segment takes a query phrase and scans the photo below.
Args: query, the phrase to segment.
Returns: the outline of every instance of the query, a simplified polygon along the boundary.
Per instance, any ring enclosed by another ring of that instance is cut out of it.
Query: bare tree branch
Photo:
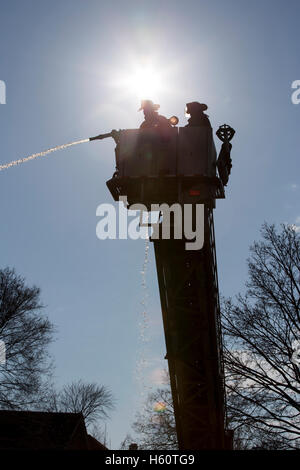
[[[41,314],[40,291],[36,286],[27,287],[23,278],[17,275],[13,269],[6,268],[0,271],[0,339],[5,342],[6,356],[6,363],[0,366],[0,407],[4,409],[33,408],[39,403],[47,388],[47,380],[51,370],[51,362],[47,352],[47,348],[53,337],[54,328],[46,316]]]
[[[224,339],[224,355],[226,374],[228,413],[232,428],[237,429],[239,442],[243,441],[243,445],[262,448],[298,448],[300,444],[300,404],[299,400],[300,384],[300,361],[295,363],[295,342],[300,341],[300,237],[293,227],[282,225],[279,232],[274,226],[265,223],[262,228],[262,240],[251,245],[248,263],[249,277],[245,296],[238,295],[235,301],[223,299],[222,311]]]
[[[80,380],[63,387],[62,391],[58,392],[52,390],[49,395],[47,409],[49,411],[82,413],[86,423],[88,425],[95,422],[99,419],[104,419],[109,417],[109,412],[114,409],[115,401],[111,392],[107,387],[98,385],[94,383],[85,383]]]

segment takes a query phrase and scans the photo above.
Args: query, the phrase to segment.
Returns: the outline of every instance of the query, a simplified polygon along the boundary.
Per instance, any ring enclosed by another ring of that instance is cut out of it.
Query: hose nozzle
[[[117,144],[119,136],[119,131],[113,130],[110,133],[100,134],[96,136],[92,137],[89,138],[90,141],[96,140],[100,140],[110,137],[112,137],[115,141]]]
[[[100,134],[96,136],[92,137],[89,138],[90,141],[97,140],[101,140],[105,138],[113,136],[110,134],[112,133],[108,133],[104,134]]]

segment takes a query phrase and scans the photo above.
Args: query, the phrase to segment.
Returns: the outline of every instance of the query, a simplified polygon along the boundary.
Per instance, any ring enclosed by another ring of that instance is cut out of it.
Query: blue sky
[[[6,82],[6,104],[0,104],[1,143],[0,162],[4,163],[61,144],[118,128],[137,128],[141,121],[138,96],[120,83],[133,63],[141,64],[145,57],[154,62],[164,78],[164,87],[155,99],[159,99],[162,114],[179,116],[181,125],[185,125],[184,104],[195,100],[207,103],[209,116],[215,130],[225,122],[236,128],[232,151],[233,169],[226,200],[218,201],[215,216],[220,292],[225,295],[234,295],[244,287],[249,244],[259,237],[259,229],[263,221],[299,223],[299,138],[300,106],[291,103],[291,83],[300,78],[299,1],[190,1],[125,1],[105,2],[88,0],[14,1],[1,3],[0,26],[0,79]],[[152,383],[157,369],[163,367],[165,350],[153,250],[151,246],[147,273],[149,340],[146,353],[141,354],[141,328],[143,292],[141,274],[145,252],[145,241],[117,240],[100,241],[96,237],[96,209],[99,204],[112,201],[105,184],[114,171],[114,144],[111,139],[82,145],[0,172],[1,241],[1,267],[12,266],[31,283],[39,284],[48,316],[57,325],[57,338],[51,349],[56,361],[56,381],[59,386],[78,378],[107,385],[113,391],[118,404],[107,426],[113,449],[117,447],[128,431],[144,389],[138,384],[134,373],[138,359],[147,359],[150,364],[145,374],[152,373]]]

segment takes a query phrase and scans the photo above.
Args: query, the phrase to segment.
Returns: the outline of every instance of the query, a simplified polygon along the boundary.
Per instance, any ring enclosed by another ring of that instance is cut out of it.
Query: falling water
[[[141,272],[142,284],[142,298],[141,303],[142,307],[141,318],[139,322],[139,338],[140,344],[139,346],[138,357],[136,365],[136,378],[139,384],[141,397],[145,398],[146,387],[145,378],[145,371],[149,365],[149,364],[146,358],[146,345],[149,341],[148,333],[149,327],[149,320],[147,312],[148,292],[147,284],[146,280],[147,270],[149,259],[149,250],[150,246],[149,239],[146,239],[144,260]]]
[[[0,165],[0,171],[4,170],[10,167],[24,163],[27,161],[32,160],[36,158],[45,156],[46,155],[54,152],[58,150],[64,149],[69,147],[83,143],[89,142],[89,139],[84,139],[76,141],[66,144],[60,145],[38,153],[16,160],[6,164]]]
[[[142,286],[143,294],[141,302],[142,308],[142,320],[140,325],[141,327],[140,333],[142,341],[146,343],[148,339],[147,335],[149,326],[149,320],[147,314],[147,308],[148,292],[146,280],[146,277],[149,258],[149,250],[150,246],[149,243],[149,239],[146,239],[145,246],[145,254],[143,266],[141,273],[142,281]]]

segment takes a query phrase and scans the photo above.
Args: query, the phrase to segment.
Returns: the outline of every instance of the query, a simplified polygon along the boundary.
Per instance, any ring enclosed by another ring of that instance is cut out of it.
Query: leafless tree
[[[159,388],[148,396],[143,410],[137,413],[135,421],[132,426],[137,436],[136,442],[138,443],[139,449],[150,450],[174,450],[178,449],[174,410],[170,384],[168,383],[163,388]]]
[[[52,339],[54,329],[47,317],[41,313],[40,290],[36,286],[30,287],[26,286],[24,279],[16,274],[13,269],[6,268],[0,271],[0,339],[5,346],[6,359],[5,363],[0,364],[0,409],[15,409],[34,408],[44,394],[46,385],[45,381],[51,369],[51,365],[47,351],[48,346]]]
[[[134,438],[128,433],[127,433],[124,439],[121,443],[120,445],[120,449],[118,450],[128,450],[130,445],[135,442]]]
[[[95,422],[94,422],[90,425],[88,430],[89,434],[97,440],[102,444],[109,449],[111,449],[111,443],[110,439],[108,435],[107,427],[106,423],[102,424]]]
[[[283,225],[278,231],[274,225],[262,225],[262,240],[251,245],[248,262],[249,278],[244,295],[238,295],[234,301],[230,299],[223,301],[223,328],[225,344],[224,356],[225,360],[228,412],[231,426],[242,447],[247,448],[286,449],[298,447],[300,442],[300,404],[299,400],[300,384],[299,354],[300,338],[300,236],[296,227]]]
[[[109,412],[114,409],[115,401],[111,391],[106,386],[93,383],[84,383],[83,381],[79,380],[63,387],[63,388],[60,392],[52,391],[49,395],[47,409],[49,411],[82,413],[86,423],[88,425],[95,422],[99,419],[105,419],[109,417]]]

